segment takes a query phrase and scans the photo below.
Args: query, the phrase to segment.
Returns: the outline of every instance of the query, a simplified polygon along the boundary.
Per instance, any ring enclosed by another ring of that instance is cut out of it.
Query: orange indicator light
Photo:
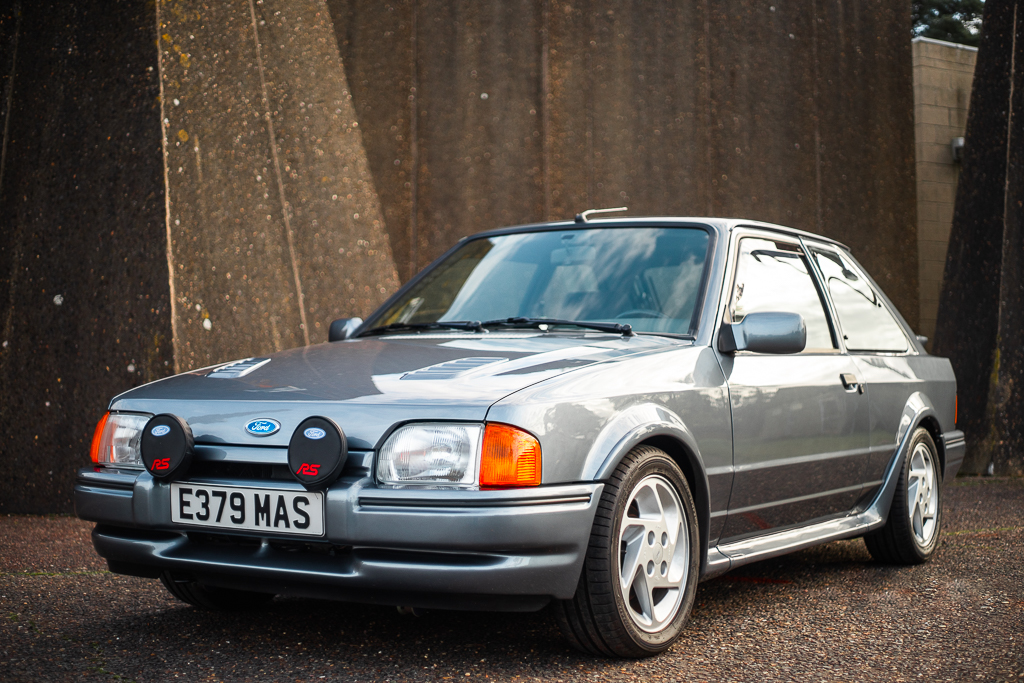
[[[501,488],[535,486],[541,483],[541,448],[536,438],[523,430],[505,424],[487,423],[483,440],[480,468],[480,488]]]
[[[91,443],[90,454],[91,460],[96,463],[100,462],[100,448],[105,426],[110,415],[110,413],[106,412],[99,421],[94,432],[94,435]]]

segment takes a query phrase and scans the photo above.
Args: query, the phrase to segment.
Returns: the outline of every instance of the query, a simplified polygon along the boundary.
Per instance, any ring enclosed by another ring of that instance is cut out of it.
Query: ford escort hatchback
[[[577,220],[503,229],[467,237],[408,283],[368,319],[334,321],[329,342],[179,374],[114,397],[94,433],[90,466],[78,472],[75,496],[78,515],[96,522],[93,542],[113,572],[160,579],[173,596],[204,609],[251,607],[279,595],[340,599],[417,608],[535,610],[550,606],[569,642],[586,652],[636,658],[664,651],[678,637],[691,611],[697,583],[738,566],[836,539],[862,537],[876,560],[903,565],[927,561],[939,542],[943,480],[955,476],[964,455],[964,437],[955,427],[956,383],[948,360],[932,356],[845,246],[819,236],[771,224],[708,218],[638,218],[599,220]]]

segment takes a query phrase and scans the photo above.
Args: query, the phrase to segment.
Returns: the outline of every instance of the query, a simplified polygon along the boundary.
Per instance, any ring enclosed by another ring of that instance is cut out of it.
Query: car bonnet
[[[394,423],[416,420],[482,420],[491,404],[525,387],[581,367],[679,344],[679,340],[650,336],[621,337],[616,335],[584,333],[573,334],[512,332],[483,334],[455,333],[406,335],[366,338],[310,346],[190,372],[141,386],[113,399],[111,410],[181,415],[191,426],[197,443],[285,447],[297,423],[315,414],[332,419],[344,430],[352,448],[372,448]],[[256,435],[246,431],[247,423],[260,419],[278,422],[281,428],[271,433]]]

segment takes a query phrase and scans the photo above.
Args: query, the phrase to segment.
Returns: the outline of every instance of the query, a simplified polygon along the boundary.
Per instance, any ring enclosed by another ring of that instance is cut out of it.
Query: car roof
[[[832,244],[849,252],[849,247],[833,239],[806,231],[761,221],[735,218],[701,217],[636,216],[638,217],[606,218],[587,220],[572,220],[526,224],[495,229],[474,234],[463,239],[472,239],[516,233],[585,228],[594,229],[617,227],[636,227],[658,225],[677,227],[708,226],[724,237],[736,227],[752,227]]]

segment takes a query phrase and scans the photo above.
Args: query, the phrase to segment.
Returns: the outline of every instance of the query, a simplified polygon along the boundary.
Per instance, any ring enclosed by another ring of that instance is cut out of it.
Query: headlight
[[[383,483],[420,485],[427,484],[469,487],[478,485],[482,489],[540,486],[542,461],[540,444],[532,434],[513,426],[499,423],[477,424],[421,423],[407,425],[396,430],[382,447],[377,459],[377,480]]]
[[[452,424],[420,423],[407,425],[395,431],[381,449],[377,461],[377,479],[386,484],[436,484],[460,486],[471,486],[477,483],[477,463],[483,424]]]
[[[101,464],[111,464],[131,466],[142,466],[140,444],[142,431],[151,416],[146,415],[119,413],[106,413],[98,423],[93,438],[90,455],[93,462]]]

